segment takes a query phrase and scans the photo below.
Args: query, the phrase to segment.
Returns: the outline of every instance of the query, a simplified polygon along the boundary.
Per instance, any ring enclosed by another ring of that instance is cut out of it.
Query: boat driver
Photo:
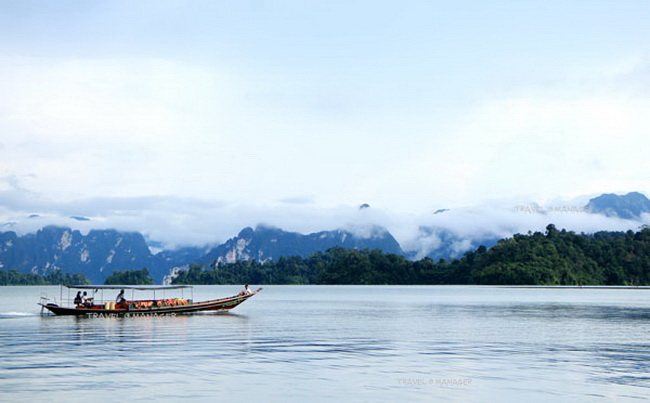
[[[119,294],[118,294],[116,298],[115,303],[118,304],[126,303],[126,300],[124,296],[124,290],[122,289]]]

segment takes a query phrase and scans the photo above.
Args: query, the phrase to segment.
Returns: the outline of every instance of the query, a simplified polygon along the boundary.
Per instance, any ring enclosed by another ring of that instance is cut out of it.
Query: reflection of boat
[[[259,292],[261,288],[250,293],[242,292],[235,296],[218,299],[196,302],[191,298],[187,299],[183,297],[184,291],[190,291],[193,297],[193,286],[135,286],[63,285],[61,289],[60,303],[68,306],[63,306],[53,303],[42,297],[39,305],[57,315],[70,315],[95,317],[112,316],[157,316],[185,314],[203,311],[227,311],[237,306]],[[110,300],[104,300],[103,295],[104,290],[131,290],[131,298],[117,303]],[[86,303],[75,305],[70,297],[70,290],[82,290],[93,293],[88,298]],[[153,293],[153,298],[147,299],[135,299],[135,291]],[[181,290],[181,297],[169,298],[165,297],[167,290]],[[68,291],[68,299],[63,299],[63,290],[64,286]],[[156,298],[157,294],[159,297],[162,293],[162,298]]]

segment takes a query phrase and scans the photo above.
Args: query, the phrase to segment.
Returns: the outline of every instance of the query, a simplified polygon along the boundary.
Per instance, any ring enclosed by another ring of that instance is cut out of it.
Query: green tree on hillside
[[[153,279],[149,275],[147,267],[140,270],[115,271],[108,277],[107,277],[104,283],[106,285],[149,285],[153,284]]]
[[[63,273],[60,269],[49,273],[45,276],[39,274],[29,273],[20,273],[14,269],[7,271],[0,271],[0,286],[15,285],[57,285],[61,284],[82,285],[90,284],[86,277],[81,274],[77,274]]]

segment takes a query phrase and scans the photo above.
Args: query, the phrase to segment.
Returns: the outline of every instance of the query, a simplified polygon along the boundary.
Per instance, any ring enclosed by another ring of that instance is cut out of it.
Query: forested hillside
[[[89,284],[88,278],[80,274],[75,274],[63,273],[60,269],[49,273],[45,276],[39,274],[29,273],[21,273],[15,270],[9,270],[7,271],[0,271],[0,286],[13,285],[47,285],[70,284],[80,285]]]
[[[545,233],[537,232],[500,240],[493,248],[480,247],[456,260],[435,262],[428,258],[416,261],[410,261],[399,255],[384,253],[378,250],[350,250],[337,247],[314,254],[307,258],[295,257],[283,258],[262,264],[253,260],[241,261],[231,264],[213,264],[210,268],[194,265],[174,279],[174,284],[227,284],[240,283],[263,284],[477,284],[532,285],[650,285],[650,228],[645,228],[637,232],[600,232],[589,235],[557,230],[551,223]]]

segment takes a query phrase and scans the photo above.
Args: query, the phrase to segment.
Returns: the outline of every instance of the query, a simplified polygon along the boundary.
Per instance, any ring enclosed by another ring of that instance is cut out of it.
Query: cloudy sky
[[[1,0],[0,13],[0,219],[28,228],[24,218],[38,213],[34,226],[73,215],[92,218],[91,225],[138,230],[169,243],[195,243],[228,238],[242,228],[262,221],[300,231],[323,229],[358,220],[356,207],[365,202],[374,207],[373,219],[393,223],[426,215],[440,208],[462,208],[500,201],[509,207],[522,201],[546,203],[608,192],[624,193],[635,190],[649,195],[650,89],[650,4],[646,1],[346,1],[55,1]]]

